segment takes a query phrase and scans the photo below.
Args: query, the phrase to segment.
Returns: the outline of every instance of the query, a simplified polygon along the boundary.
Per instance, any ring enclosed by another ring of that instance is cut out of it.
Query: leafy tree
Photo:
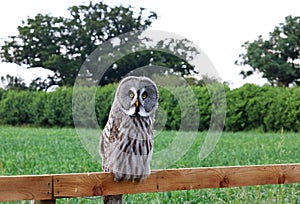
[[[6,87],[4,87],[5,89],[14,90],[24,90],[28,89],[28,88],[25,83],[23,79],[19,77],[15,76],[12,76],[8,74],[5,76],[7,77],[1,76],[1,80],[2,84]]]
[[[48,90],[48,88],[52,85],[56,83],[52,83],[46,80],[41,78],[42,77],[37,77],[36,79],[32,80],[30,84],[29,85],[28,89],[31,90],[35,90],[39,91]],[[47,78],[51,80],[51,77],[49,77]]]
[[[191,46],[189,41],[185,39],[181,40],[172,39],[168,39],[158,42],[152,49],[148,47],[150,39],[140,39],[139,34],[150,26],[157,17],[156,13],[152,12],[145,13],[145,9],[141,7],[137,14],[132,6],[126,7],[121,6],[115,7],[110,7],[103,3],[92,3],[91,1],[89,5],[74,6],[69,9],[71,18],[55,17],[39,14],[33,18],[29,18],[18,27],[19,35],[10,37],[2,48],[1,56],[4,61],[11,62],[30,67],[43,67],[54,71],[55,76],[49,76],[47,80],[36,79],[30,86],[31,89],[43,90],[48,88],[53,85],[59,85],[72,86],[80,69],[83,65],[89,55],[100,45],[105,44],[106,51],[115,51],[110,55],[103,57],[102,62],[89,62],[87,72],[81,73],[83,78],[87,78],[93,81],[99,80],[99,75],[103,76],[98,84],[103,85],[117,81],[137,68],[154,65],[170,68],[160,70],[161,73],[168,74],[179,74],[182,76],[187,76],[193,73],[197,73],[192,65],[185,60],[191,60],[195,54],[199,54],[195,48]],[[117,53],[118,47],[108,40],[117,37],[120,41],[119,45],[123,50]],[[105,61],[113,61],[113,64],[108,64],[109,69],[102,73],[104,69]],[[134,47],[142,47],[146,49],[134,51]],[[130,53],[120,58],[115,57],[125,53]],[[130,32],[132,33],[125,36],[120,35]],[[147,72],[151,69],[144,69],[143,72]],[[166,49],[171,52],[165,52]]]
[[[285,23],[281,23],[274,28],[273,32],[270,32],[269,40],[265,40],[260,36],[252,42],[247,41],[241,46],[245,48],[246,53],[240,54],[240,59],[236,61],[236,64],[241,65],[250,65],[252,70],[246,71],[242,71],[241,73],[245,78],[251,75],[256,72],[260,72],[263,73],[263,77],[267,79],[273,85],[284,86],[286,87],[290,85],[300,85],[300,16],[293,17],[288,15],[285,19]]]
[[[156,73],[160,73],[165,75],[172,74],[179,75],[183,77],[198,73],[194,68],[194,66],[189,63],[188,60],[192,60],[195,55],[200,53],[193,47],[188,44],[191,42],[186,39],[179,40],[177,39],[171,39],[171,38],[160,41],[156,44],[150,47],[146,47],[152,42],[149,39],[145,42],[139,42],[139,39],[135,39],[140,35],[138,34],[131,36],[130,42],[137,42],[133,45],[129,44],[125,50],[132,50],[138,43],[138,45],[142,51],[137,51],[127,55],[116,61],[112,66],[113,68],[107,70],[104,76],[100,82],[100,85],[104,85],[108,83],[116,82],[118,81],[127,74],[133,73],[137,75],[151,75]],[[147,66],[152,67],[154,66],[156,71],[149,69],[143,67]],[[140,70],[134,70],[137,68],[143,68]],[[118,50],[118,48],[114,47],[114,50]],[[95,74],[96,77],[99,74]],[[116,52],[113,53],[116,55]],[[183,51],[180,53],[179,51]]]
[[[55,75],[51,77],[49,86],[54,85],[73,85],[77,74],[82,64],[88,55],[102,43],[112,38],[121,34],[136,30],[144,30],[150,26],[153,20],[157,18],[156,13],[152,12],[145,14],[145,9],[141,7],[138,14],[134,13],[134,8],[130,6],[128,7],[119,6],[115,7],[110,7],[102,2],[98,3],[91,2],[87,5],[73,6],[69,8],[70,14],[70,18],[56,17],[39,14],[22,22],[22,25],[18,27],[19,34],[16,36],[10,36],[1,49],[1,56],[4,61],[16,63],[20,65],[25,65],[31,67],[43,67],[54,71]]]

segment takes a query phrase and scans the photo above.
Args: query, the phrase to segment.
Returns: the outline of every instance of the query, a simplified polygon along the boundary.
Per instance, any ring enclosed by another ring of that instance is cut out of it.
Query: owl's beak
[[[136,108],[140,107],[139,106],[139,101],[137,99],[135,103]]]

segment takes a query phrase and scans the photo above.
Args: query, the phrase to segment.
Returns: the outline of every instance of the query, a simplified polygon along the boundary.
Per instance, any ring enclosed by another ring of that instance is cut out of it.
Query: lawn
[[[101,171],[101,164],[93,158],[86,150],[83,146],[75,130],[68,128],[32,128],[10,127],[0,127],[0,175],[46,174],[89,172]],[[193,143],[186,153],[167,168],[207,167],[216,166],[243,165],[290,163],[299,163],[300,147],[299,149],[300,133],[263,133],[253,132],[223,133],[213,152],[206,158],[200,161],[198,155],[206,135],[206,132],[199,132]],[[300,203],[300,184],[294,184],[290,185],[272,185],[223,189],[210,189],[156,193],[129,195],[124,196],[125,203]],[[169,144],[173,141],[175,132],[163,132],[155,138],[155,154],[170,147]],[[60,199],[56,203],[102,203],[102,199],[98,197],[94,198]],[[91,138],[92,144],[91,151],[94,152],[97,147],[97,140],[98,136]]]

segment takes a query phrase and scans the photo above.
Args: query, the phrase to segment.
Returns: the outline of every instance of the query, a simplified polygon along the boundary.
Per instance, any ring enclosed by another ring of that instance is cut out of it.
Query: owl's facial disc
[[[140,116],[145,117],[149,116],[152,112],[154,104],[152,106],[151,103],[152,99],[150,98],[148,98],[148,93],[146,90],[146,88],[143,88],[137,91],[133,88],[129,91],[128,96],[130,99],[129,104],[129,108],[127,109],[123,109],[123,111],[127,114],[131,116],[135,116],[139,115]]]
[[[147,78],[143,77],[126,77],[121,83],[117,92],[118,102],[122,111],[128,115],[133,116],[139,116],[146,117],[151,115],[156,110],[158,102],[158,94],[157,89],[155,85],[152,81]]]
[[[147,85],[149,86],[142,87],[138,92],[140,105],[139,107],[138,114],[141,116],[146,117],[150,115],[156,110],[157,106],[157,95],[156,88],[152,85]]]
[[[125,100],[127,105],[128,103],[127,107],[123,107],[123,111],[127,114],[129,115],[133,115],[136,114],[137,110],[138,106],[139,108],[138,95],[136,89],[133,87],[132,86],[126,95],[125,96]]]

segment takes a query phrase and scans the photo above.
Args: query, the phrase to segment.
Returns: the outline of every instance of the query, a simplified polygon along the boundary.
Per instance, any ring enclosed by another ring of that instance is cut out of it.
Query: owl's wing
[[[110,115],[106,125],[103,130],[100,140],[100,146],[99,144],[100,154],[102,158],[102,171],[106,172],[110,172],[108,165],[110,154],[112,147],[112,145],[117,139],[118,134],[119,130],[120,119],[115,119]],[[122,203],[122,195],[117,195],[113,196],[104,196],[103,199],[104,203]]]
[[[104,171],[109,171],[107,164],[110,154],[110,149],[112,148],[112,144],[113,144],[118,141],[118,138],[120,119],[109,117],[109,118],[105,127],[104,127],[100,141],[99,150],[100,148],[100,154],[102,158],[102,167]]]

